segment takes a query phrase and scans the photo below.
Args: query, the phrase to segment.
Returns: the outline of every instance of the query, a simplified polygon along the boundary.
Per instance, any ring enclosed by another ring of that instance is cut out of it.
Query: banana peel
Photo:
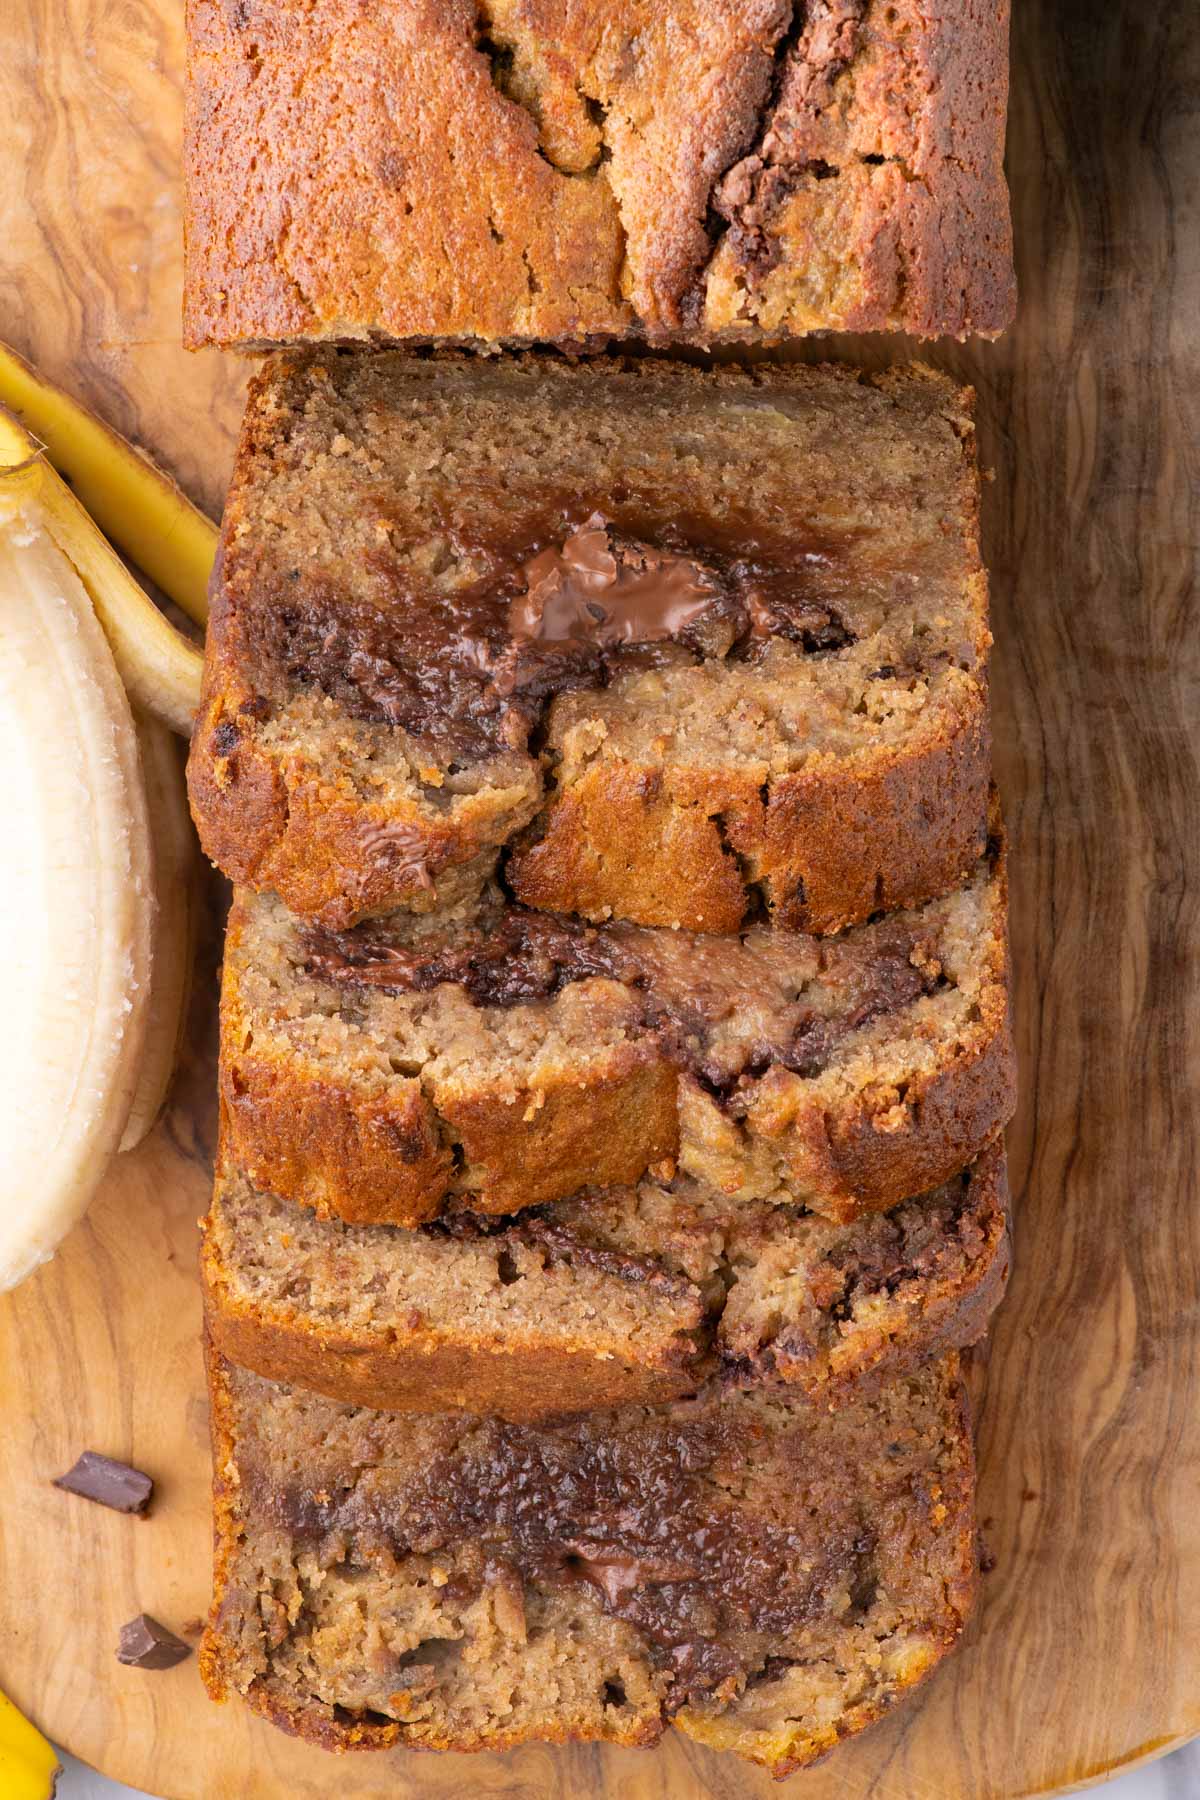
[[[0,1794],[7,1800],[52,1800],[61,1766],[52,1746],[37,1729],[4,1694],[0,1691]]]
[[[217,544],[217,527],[189,501],[176,484],[123,437],[47,379],[8,346],[0,342],[0,400],[45,447],[52,465],[70,484],[72,492],[107,537],[196,623],[203,625],[208,615],[207,586]]]
[[[8,493],[19,493],[36,506],[50,537],[77,573],[107,637],[119,672],[133,701],[186,737],[199,702],[203,659],[200,650],[172,625],[132,576],[78,500],[41,453],[39,445],[18,420],[0,406],[0,482]]]
[[[135,710],[134,722],[138,738],[149,821],[157,905],[154,919],[149,1004],[145,1043],[134,1097],[118,1151],[133,1150],[152,1129],[166,1101],[186,1025],[198,924],[197,847],[189,813],[181,749],[171,731],[162,722]]]

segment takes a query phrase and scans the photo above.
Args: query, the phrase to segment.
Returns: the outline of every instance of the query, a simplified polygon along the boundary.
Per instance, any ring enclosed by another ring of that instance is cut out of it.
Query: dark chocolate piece
[[[164,1670],[174,1666],[192,1654],[191,1647],[149,1615],[141,1613],[120,1628],[120,1633],[117,1660],[124,1665],[150,1670]]]
[[[661,551],[614,534],[602,514],[595,513],[560,546],[543,549],[525,565],[526,590],[509,604],[509,628],[514,638],[558,642],[574,640],[606,647],[678,639],[724,596],[718,579],[698,561]]]
[[[153,1495],[153,1481],[149,1476],[133,1467],[92,1451],[84,1451],[69,1471],[54,1481],[53,1485],[67,1492],[81,1496],[116,1511],[129,1514],[144,1513]]]

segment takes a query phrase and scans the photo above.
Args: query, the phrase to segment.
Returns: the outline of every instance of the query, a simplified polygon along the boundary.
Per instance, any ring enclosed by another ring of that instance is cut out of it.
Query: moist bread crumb
[[[200,1663],[213,1698],[236,1694],[281,1727],[327,1748],[497,1749],[533,1739],[655,1743],[666,1724],[786,1775],[872,1722],[952,1649],[973,1606],[978,1579],[971,1435],[956,1355],[833,1414],[775,1394],[711,1392],[664,1409],[628,1408],[534,1429],[487,1419],[374,1413],[264,1381],[210,1356],[215,1482],[215,1600]]]
[[[336,934],[303,925],[273,899],[237,892],[227,930],[221,1025],[221,1108],[228,1155],[262,1189],[351,1222],[417,1225],[450,1208],[500,1214],[566,1197],[585,1186],[623,1185],[671,1164],[731,1199],[754,1200],[786,1187],[797,1202],[835,1220],[886,1209],[953,1176],[1010,1118],[1015,1073],[1008,1015],[1005,876],[998,841],[965,888],[824,939],[755,926],[734,937],[618,926],[596,927],[515,907],[494,889],[472,904],[420,918],[401,913]]]
[[[785,1384],[822,1404],[837,1404],[981,1337],[1009,1272],[1004,1148],[997,1142],[964,1174],[889,1212],[837,1226],[794,1205],[783,1191],[770,1202],[733,1204],[684,1176],[667,1186],[647,1178],[635,1189],[594,1190],[503,1222],[466,1215],[418,1231],[321,1220],[253,1187],[233,1169],[218,1174],[202,1255],[208,1328],[219,1350],[242,1367],[356,1404],[421,1412],[461,1410],[529,1422],[565,1413],[679,1398],[716,1376],[737,1385]]]
[[[846,368],[697,369],[652,358],[571,365],[559,359],[324,355],[271,358],[252,383],[213,584],[204,691],[188,763],[192,808],[206,852],[235,883],[278,893],[290,910],[335,928],[394,909],[435,910],[477,891],[500,855],[518,899],[548,910],[725,933],[762,914],[788,929],[827,931],[943,892],[966,876],[986,842],[989,739],[987,589],[978,546],[978,486],[971,395],[929,369],[870,374]]]
[[[1015,299],[1003,158],[1007,93],[1008,0],[683,0],[493,1],[399,0],[366,11],[351,0],[257,0],[253,8],[189,0],[185,172],[185,342],[257,348],[287,340],[593,341],[630,335],[695,339],[891,329],[922,336],[996,334],[1010,322]]]

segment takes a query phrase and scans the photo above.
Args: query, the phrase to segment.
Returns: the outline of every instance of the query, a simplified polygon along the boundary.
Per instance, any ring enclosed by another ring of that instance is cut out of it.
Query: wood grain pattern
[[[1151,0],[1016,0],[1010,158],[1023,298],[1019,326],[1001,344],[933,354],[979,386],[983,447],[996,472],[987,518],[995,603],[997,757],[1014,840],[1014,938],[1024,1103],[1010,1141],[1019,1215],[1016,1280],[994,1338],[980,1449],[985,1534],[997,1560],[971,1640],[912,1706],[795,1784],[811,1800],[1013,1800],[1082,1784],[1200,1731],[1200,1052],[1200,631],[1195,574],[1200,478],[1200,12]],[[727,1800],[771,1791],[765,1777],[681,1743],[655,1753],[532,1749],[500,1759],[394,1757],[335,1764],[200,1696],[194,1661],[165,1676],[120,1669],[112,1654],[118,1623],[143,1606],[176,1626],[199,1618],[207,1599],[208,1498],[193,1226],[204,1203],[212,1124],[211,968],[169,1116],[144,1149],[116,1165],[96,1206],[53,1264],[0,1306],[0,1686],[86,1760],[171,1800],[299,1800],[326,1794],[577,1796]],[[228,360],[179,352],[176,162],[181,41],[176,0],[8,0],[0,15],[0,331],[162,455],[194,495],[215,508],[229,463],[242,371]],[[46,1486],[86,1445],[129,1457],[159,1477],[161,1499],[146,1523],[109,1515]],[[911,346],[846,345],[874,363]]]

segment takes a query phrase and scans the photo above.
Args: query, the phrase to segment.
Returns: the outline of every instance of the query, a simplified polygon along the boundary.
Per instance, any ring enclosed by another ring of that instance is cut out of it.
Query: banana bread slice
[[[944,892],[967,874],[986,840],[989,737],[987,591],[977,540],[978,484],[970,394],[928,369],[873,375],[847,368],[698,369],[675,363],[328,354],[271,358],[252,383],[214,579],[204,692],[189,759],[192,807],[206,852],[237,884],[276,891],[293,911],[334,927],[400,907],[435,908],[475,889],[505,846],[518,899],[551,910],[726,933],[764,907],[784,927],[823,931]]]
[[[235,1695],[285,1729],[330,1749],[498,1749],[532,1739],[655,1743],[669,1721],[690,1736],[787,1774],[878,1718],[956,1643],[977,1591],[973,1456],[966,1402],[953,1352],[946,1360],[834,1413],[765,1393],[708,1394],[669,1407],[589,1414],[547,1429],[461,1416],[380,1414],[268,1382],[213,1355],[210,1364],[215,1470],[215,1595],[200,1665],[213,1698]]]
[[[353,0],[188,1],[185,340],[253,348],[287,339],[474,338],[507,343],[645,332],[653,336],[895,329],[924,335],[997,333],[1013,313],[1011,234],[1002,162],[1007,88],[1008,0],[536,0],[401,0],[365,7]]]
[[[413,1231],[319,1219],[253,1187],[232,1168],[219,1173],[205,1230],[202,1263],[209,1330],[218,1349],[241,1367],[358,1404],[420,1412],[462,1410],[528,1421],[590,1409],[668,1400],[694,1391],[710,1376],[747,1384],[784,1382],[823,1402],[836,1402],[980,1338],[1004,1290],[1009,1262],[1004,1152],[998,1141],[964,1174],[890,1212],[836,1226],[778,1196],[776,1202],[733,1204],[690,1179],[589,1192],[502,1223],[468,1215]]]
[[[601,928],[515,906],[491,889],[477,902],[423,917],[400,913],[338,933],[302,923],[273,898],[237,892],[226,937],[219,1088],[228,1154],[259,1187],[350,1221],[417,1225],[452,1207],[499,1214],[569,1196],[582,1187],[626,1184],[671,1162],[724,1194],[750,1200],[787,1186],[799,1202],[836,1220],[890,1207],[951,1177],[1009,1120],[1015,1093],[1008,1011],[1005,878],[998,845],[965,886],[921,908],[899,911],[825,939],[753,926],[737,936],[707,936],[615,924]]]

